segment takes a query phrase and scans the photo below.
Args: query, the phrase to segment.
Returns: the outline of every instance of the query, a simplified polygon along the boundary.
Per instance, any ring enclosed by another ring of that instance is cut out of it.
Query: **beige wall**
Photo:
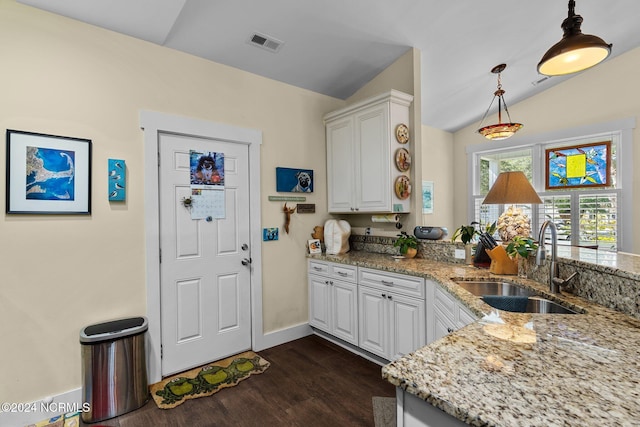
[[[640,82],[637,76],[637,71],[640,67],[640,47],[614,58],[569,79],[527,100],[510,106],[510,113],[513,119],[524,124],[524,128],[512,138],[513,143],[523,136],[539,134],[632,117],[637,118],[640,113]],[[487,141],[476,133],[478,122],[455,133],[454,138],[455,179],[454,184],[454,220],[456,224],[468,223],[467,213],[468,191],[467,185],[466,146],[482,143]],[[633,179],[633,212],[625,213],[632,215],[634,224],[633,239],[633,253],[640,253],[640,181],[640,175],[636,173]],[[640,152],[637,148],[637,144],[640,139],[640,129],[636,128],[633,132],[634,145],[633,164],[640,164]]]
[[[151,110],[262,130],[261,164],[262,174],[262,226],[281,228],[280,241],[263,244],[263,292],[265,333],[308,321],[305,244],[314,226],[326,220],[326,186],[317,186],[314,194],[307,197],[307,202],[316,204],[316,214],[293,215],[290,235],[281,232],[284,219],[280,202],[269,202],[266,197],[275,194],[275,167],[284,166],[314,169],[320,182],[325,180],[325,148],[322,115],[345,105],[342,101],[297,88],[24,6],[9,0],[0,0],[0,49],[3,67],[0,76],[0,128],[86,138],[93,140],[92,216],[4,215],[0,223],[0,267],[3,275],[0,287],[0,318],[2,345],[0,356],[0,401],[26,402],[80,387],[80,359],[79,330],[86,325],[118,317],[146,314],[143,182],[143,134],[139,126],[139,110]],[[128,168],[128,193],[125,205],[107,202],[107,158],[125,158]],[[5,149],[0,150],[0,164],[5,165]],[[5,200],[3,184],[0,199]]]
[[[457,178],[457,168],[454,168],[453,149],[453,133],[422,125],[422,180],[434,182],[433,207],[433,213],[421,215],[421,225],[446,227],[449,232],[448,237],[452,236],[454,231],[461,224],[453,223],[453,217],[454,183]]]

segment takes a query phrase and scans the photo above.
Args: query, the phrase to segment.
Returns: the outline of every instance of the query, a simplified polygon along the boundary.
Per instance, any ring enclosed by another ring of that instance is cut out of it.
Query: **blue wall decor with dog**
[[[276,169],[276,192],[299,192],[308,193],[313,192],[313,170],[278,167]]]

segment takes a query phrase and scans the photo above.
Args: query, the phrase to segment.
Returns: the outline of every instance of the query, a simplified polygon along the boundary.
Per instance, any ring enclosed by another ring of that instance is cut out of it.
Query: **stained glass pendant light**
[[[607,58],[611,52],[612,45],[607,43],[597,36],[583,34],[581,31],[581,25],[584,19],[579,15],[575,15],[575,0],[570,0],[568,6],[568,16],[562,23],[561,27],[564,33],[562,39],[548,50],[539,63],[537,67],[538,72],[545,75],[553,76],[569,74],[584,70],[598,64]]]
[[[494,93],[492,100],[480,123],[481,127],[496,98],[498,99],[498,123],[482,127],[477,131],[479,133],[489,140],[500,140],[508,138],[514,135],[523,125],[519,123],[514,123],[512,122],[509,114],[507,105],[504,99],[504,91],[501,84],[501,73],[506,68],[506,64],[499,64],[492,69],[491,72],[498,75],[497,78],[497,89]],[[508,123],[502,123],[502,107],[503,105],[509,121]]]

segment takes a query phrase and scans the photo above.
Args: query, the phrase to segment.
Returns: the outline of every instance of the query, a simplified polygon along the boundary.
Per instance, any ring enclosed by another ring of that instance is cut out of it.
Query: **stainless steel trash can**
[[[88,410],[82,413],[82,422],[93,423],[115,417],[139,408],[147,402],[149,397],[146,363],[145,334],[148,328],[148,320],[144,317],[135,317],[110,321],[85,327],[80,331],[80,339],[82,358],[82,401],[88,403]]]

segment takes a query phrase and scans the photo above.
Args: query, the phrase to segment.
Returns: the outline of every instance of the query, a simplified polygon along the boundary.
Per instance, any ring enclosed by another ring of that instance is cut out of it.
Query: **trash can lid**
[[[147,331],[148,327],[148,321],[146,317],[133,317],[114,320],[88,326],[82,329],[80,333],[80,343],[94,343],[112,340],[138,334]]]

